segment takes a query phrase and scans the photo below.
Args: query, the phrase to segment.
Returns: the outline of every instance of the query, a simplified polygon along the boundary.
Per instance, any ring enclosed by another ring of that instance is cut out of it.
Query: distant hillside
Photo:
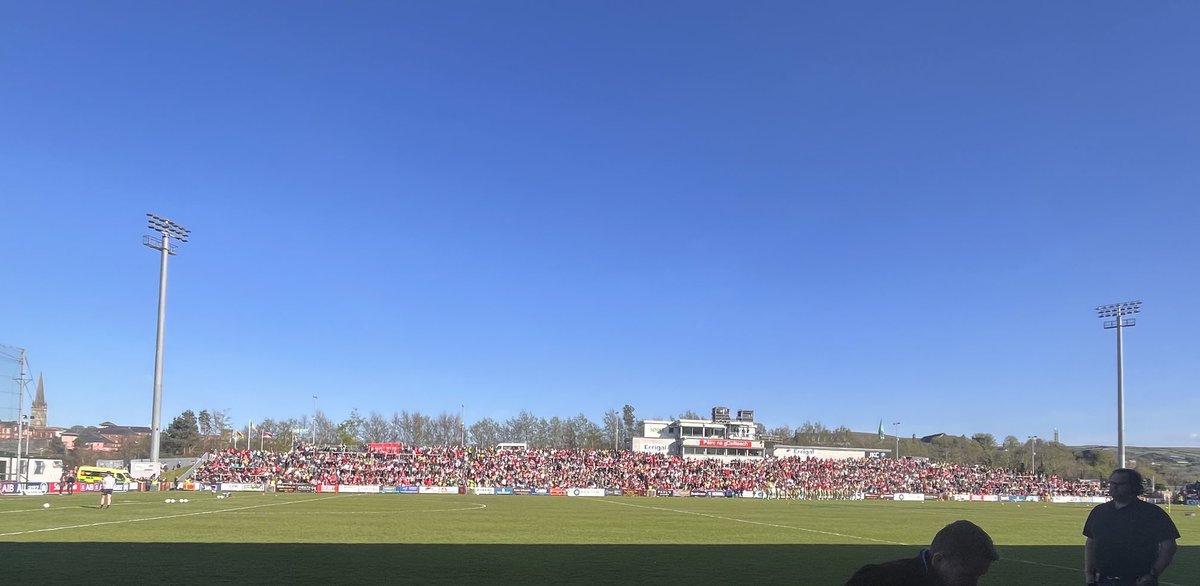
[[[1200,481],[1200,447],[1148,447],[1126,446],[1127,465],[1137,468],[1149,478],[1154,477],[1159,483],[1171,485]],[[896,446],[896,437],[887,433],[882,441],[876,432],[849,432],[838,434],[832,433],[824,434],[820,441],[805,442],[802,438],[798,443],[805,445],[843,446],[894,451]],[[919,438],[900,436],[900,455],[923,455],[927,453]],[[1116,446],[1090,445],[1062,446],[1080,458],[1085,452],[1101,450],[1115,454]],[[1022,442],[1019,449],[1022,453],[1017,462],[1028,462],[1028,442]],[[994,439],[998,442],[1003,442],[1003,437]],[[1044,448],[1039,446],[1039,458]]]
[[[1150,470],[1154,470],[1159,474],[1179,483],[1200,481],[1200,448],[1142,447],[1126,446],[1127,465],[1137,468],[1145,474]],[[1081,446],[1075,449],[1107,449],[1115,451],[1115,446]]]

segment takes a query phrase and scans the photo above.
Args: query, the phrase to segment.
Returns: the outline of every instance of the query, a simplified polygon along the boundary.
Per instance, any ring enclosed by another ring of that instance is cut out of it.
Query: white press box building
[[[763,441],[756,439],[757,429],[753,419],[753,410],[739,410],[735,419],[730,419],[730,410],[726,407],[713,407],[711,420],[695,419],[677,419],[673,421],[657,420],[644,420],[642,436],[632,438],[632,449],[639,452],[667,454],[695,458],[749,459],[765,457]]]
[[[885,456],[890,450],[868,450],[860,448],[812,447],[777,444],[768,449],[758,435],[753,410],[738,410],[735,418],[730,419],[730,410],[726,407],[713,407],[711,419],[644,420],[641,436],[631,438],[632,451],[670,455],[680,455],[686,458],[749,459],[760,459],[766,456],[841,459]]]

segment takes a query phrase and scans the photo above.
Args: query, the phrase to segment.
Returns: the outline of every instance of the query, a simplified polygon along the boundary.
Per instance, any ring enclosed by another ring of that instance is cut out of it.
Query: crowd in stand
[[[1200,481],[1195,482],[1184,485],[1179,492],[1179,502],[1200,501]]]
[[[223,482],[407,486],[478,486],[548,488],[614,488],[641,494],[656,490],[709,490],[758,491],[785,498],[851,498],[861,495],[907,493],[932,495],[973,494],[1060,496],[1091,496],[1104,494],[1098,483],[1078,483],[1054,476],[1020,474],[1009,469],[905,459],[863,458],[837,460],[795,457],[726,461],[644,453],[572,449],[482,449],[457,446],[405,447],[391,453],[347,451],[302,445],[288,452],[229,449],[212,453],[195,471],[192,480],[208,485]]]

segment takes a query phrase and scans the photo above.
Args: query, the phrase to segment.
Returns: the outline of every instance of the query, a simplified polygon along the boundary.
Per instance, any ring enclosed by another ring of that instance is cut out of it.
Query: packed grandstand
[[[505,487],[541,488],[576,487],[619,490],[625,494],[651,494],[663,490],[752,491],[785,498],[872,498],[880,495],[911,494],[946,496],[957,494],[1035,496],[1103,496],[1103,487],[1097,482],[1072,481],[1055,476],[1029,475],[1006,469],[909,459],[872,458],[832,459],[794,457],[723,461],[626,451],[568,449],[482,449],[457,446],[404,446],[386,451],[352,451],[301,445],[287,452],[226,449],[207,454],[189,479],[199,484],[246,483],[333,485]]]

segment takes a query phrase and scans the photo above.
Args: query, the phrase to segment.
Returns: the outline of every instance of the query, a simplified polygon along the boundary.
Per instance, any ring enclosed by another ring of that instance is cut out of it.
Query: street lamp
[[[892,423],[895,429],[896,447],[895,451],[896,453],[896,459],[898,460],[900,456],[899,447],[899,442],[898,427],[901,423],[898,421]]]
[[[1035,463],[1036,453],[1036,447],[1039,436],[1035,435],[1027,436],[1027,437],[1031,442],[1031,473],[1036,475],[1036,467]]]
[[[318,408],[317,403],[318,399],[318,395],[312,395],[314,402],[314,415],[312,425],[311,434],[311,442],[315,445],[316,422],[317,418]]]
[[[143,244],[161,252],[159,294],[153,395],[151,449],[150,458],[156,471],[159,467],[161,425],[161,393],[167,274],[168,256],[176,254],[178,246],[171,246],[171,238],[181,242],[188,242],[190,230],[170,220],[147,212],[149,228],[160,234],[154,236],[148,235],[143,237]]]
[[[1123,348],[1122,331],[1124,327],[1131,327],[1137,324],[1134,318],[1127,319],[1123,316],[1140,313],[1141,300],[1125,302],[1098,306],[1096,309],[1100,318],[1114,318],[1103,323],[1105,329],[1116,329],[1116,337],[1117,351],[1116,355],[1117,369],[1117,423],[1118,459],[1120,468],[1126,468],[1126,456],[1124,436],[1124,405],[1123,382]]]

